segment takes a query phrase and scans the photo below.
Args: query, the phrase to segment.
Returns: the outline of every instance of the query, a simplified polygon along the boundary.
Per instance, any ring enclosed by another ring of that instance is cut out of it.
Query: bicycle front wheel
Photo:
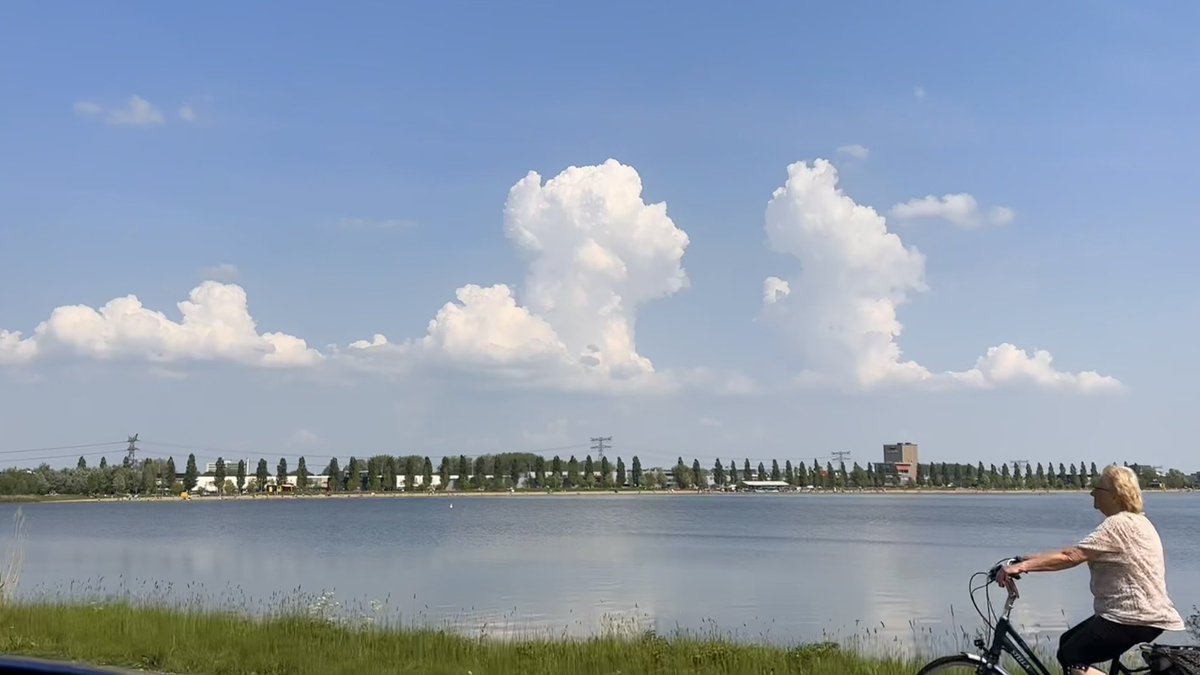
[[[1000,671],[991,666],[961,654],[939,658],[930,662],[921,669],[917,675],[969,675],[973,674],[984,675],[1002,675]]]

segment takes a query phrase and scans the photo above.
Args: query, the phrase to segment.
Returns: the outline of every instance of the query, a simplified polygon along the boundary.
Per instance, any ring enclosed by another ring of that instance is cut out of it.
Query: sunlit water
[[[357,621],[448,626],[473,634],[583,636],[608,630],[711,633],[747,641],[785,644],[830,638],[888,647],[952,643],[981,626],[967,594],[970,575],[1009,555],[1054,549],[1077,541],[1100,521],[1086,494],[1043,495],[783,495],[536,497],[443,497],[427,499],[249,499],[154,503],[36,504],[22,507],[29,532],[19,593],[26,597],[97,599],[118,594],[149,601],[222,607],[257,613],[292,609]],[[1191,614],[1200,594],[1200,494],[1148,494],[1148,510],[1167,545],[1169,591],[1181,612]],[[1027,576],[1014,618],[1028,635],[1049,638],[1091,613],[1087,570]],[[3,505],[0,517],[10,523],[16,506]],[[11,543],[11,528],[5,527],[2,542]]]

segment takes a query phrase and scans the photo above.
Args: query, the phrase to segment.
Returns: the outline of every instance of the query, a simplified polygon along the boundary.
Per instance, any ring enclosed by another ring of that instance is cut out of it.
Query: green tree
[[[782,474],[779,466],[778,461],[773,459],[772,462],[772,466],[770,474],[770,480],[776,481],[781,480]]]
[[[789,485],[796,485],[794,468],[790,460],[785,460],[784,479]]]
[[[173,457],[168,457],[164,471],[164,484],[170,491],[174,492],[174,486],[177,481],[176,468]]]
[[[545,458],[539,455],[534,459],[533,474],[527,487],[534,488],[540,488],[544,486],[546,479],[546,472],[547,468]]]
[[[266,490],[269,476],[269,472],[268,465],[265,459],[261,458],[259,459],[256,469],[256,487],[257,491],[262,492]]]
[[[1000,479],[1000,488],[1009,489],[1013,487],[1012,478],[1007,463],[1002,465]]]
[[[107,460],[105,456],[102,456],[99,464],[99,468],[102,469],[107,469],[108,465]]]
[[[460,489],[466,489],[468,486],[468,482],[471,471],[471,466],[465,455],[460,455],[458,461],[458,476],[457,487]]]
[[[298,461],[297,470],[297,488],[302,491],[307,490],[309,483],[310,474],[307,469],[305,456],[301,456]]]
[[[184,483],[185,490],[190,492],[196,486],[199,474],[194,454],[189,454],[185,470]]]
[[[699,489],[704,489],[708,487],[706,477],[698,459],[694,459],[691,471],[692,475],[692,482],[694,486]]]
[[[855,487],[862,488],[867,486],[867,478],[866,473],[862,467],[856,462],[854,462],[851,475],[851,482]]]
[[[341,471],[336,457],[332,457],[324,472],[327,478],[327,484],[329,492],[335,492],[341,490]]]
[[[807,486],[809,482],[808,474],[805,463],[802,461],[797,463],[796,472],[796,485],[803,487]]]
[[[361,478],[362,467],[360,462],[356,457],[351,456],[348,461],[346,469],[346,485],[345,490],[353,492],[360,492],[362,488],[362,476]]]
[[[606,456],[602,456],[600,461],[601,483],[604,487],[608,487],[612,484],[613,480],[610,474],[612,469],[609,461]]]
[[[1093,461],[1090,465],[1090,476],[1093,483],[1099,479],[1099,474],[1096,465]]]
[[[87,469],[87,464],[86,460],[83,456],[79,456],[76,469],[82,471]]]
[[[285,457],[284,459],[282,456],[277,466],[276,476],[278,489],[282,491],[283,487],[287,484],[288,472],[288,464]]]
[[[397,480],[398,470],[396,458],[389,456],[384,458],[381,482],[384,491],[394,491],[397,486]]]
[[[725,470],[719,458],[715,462],[712,471],[713,480],[716,486],[721,487],[726,486],[726,475]]]
[[[226,466],[223,457],[218,457],[215,467],[214,476],[214,486],[216,489],[218,495],[222,494],[227,474]]]
[[[632,457],[631,474],[632,487],[640,487],[642,483],[642,468],[639,457],[636,455]]]
[[[595,470],[594,463],[590,454],[585,457],[584,468],[584,476],[583,481],[584,485],[591,487],[594,483],[594,472]]]
[[[744,464],[742,470],[742,480],[753,480],[753,475],[750,463],[748,458],[744,458]]]
[[[142,462],[141,483],[141,490],[143,494],[152,494],[155,490],[157,486],[157,471],[153,460],[147,459]]]
[[[236,487],[239,494],[243,492],[246,484],[247,468],[246,463],[244,459],[240,459],[237,466],[236,481]]]
[[[433,471],[431,459],[427,456],[424,456],[422,469],[423,471],[423,486],[429,488],[432,484],[432,477]],[[443,457],[443,466],[446,467],[446,461]]]
[[[735,461],[731,459],[729,467],[729,484],[736,486],[740,484],[742,479],[739,474]]]
[[[673,473],[677,489],[686,489],[690,486],[689,472],[681,457],[678,457]]]
[[[616,468],[616,487],[621,488],[625,487],[627,478],[625,465],[622,458],[618,456]]]
[[[440,490],[449,490],[451,486],[451,478],[452,474],[451,465],[451,459],[444,456],[439,466]]]
[[[569,488],[574,488],[578,486],[580,482],[580,470],[579,463],[575,456],[571,455],[567,463],[567,475],[564,483],[564,487]]]
[[[1036,467],[1036,476],[1035,480],[1036,484],[1035,487],[1039,489],[1043,489],[1047,487],[1046,476],[1043,465],[1039,462]]]
[[[869,462],[866,467],[864,479],[864,487],[878,487],[878,477],[873,469],[874,464]]]
[[[124,471],[119,470],[114,472],[112,484],[113,493],[118,495],[127,493],[127,485]]]
[[[475,458],[474,467],[474,471],[472,479],[472,483],[473,487],[478,488],[483,487],[486,473],[485,468],[484,458],[480,456]]]
[[[418,460],[414,456],[410,456],[405,459],[404,470],[404,474],[405,478],[404,483],[404,489],[409,492],[411,492],[414,486],[414,474],[416,473]]]

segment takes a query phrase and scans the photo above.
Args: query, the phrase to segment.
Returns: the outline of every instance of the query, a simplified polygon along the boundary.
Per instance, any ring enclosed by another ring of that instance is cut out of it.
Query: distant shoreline
[[[231,501],[272,502],[294,500],[396,499],[511,498],[540,498],[544,499],[564,497],[610,498],[641,498],[695,496],[715,498],[752,495],[762,497],[790,497],[799,498],[817,496],[857,497],[872,496],[905,496],[910,497],[956,495],[985,496],[1019,495],[1026,496],[1042,496],[1060,494],[1087,495],[1088,491],[1080,489],[1070,490],[989,490],[974,488],[950,489],[941,488],[895,489],[870,489],[793,491],[774,493],[674,490],[637,491],[633,490],[558,490],[551,492],[542,490],[496,491],[412,492],[315,493],[280,495],[252,494],[229,496],[195,496],[185,499],[175,496],[126,498],[122,497],[97,497],[66,495],[45,496],[27,495],[0,496],[0,504],[121,503],[152,503],[183,502],[212,503]],[[1200,492],[1193,489],[1146,490],[1144,494],[1187,494]]]

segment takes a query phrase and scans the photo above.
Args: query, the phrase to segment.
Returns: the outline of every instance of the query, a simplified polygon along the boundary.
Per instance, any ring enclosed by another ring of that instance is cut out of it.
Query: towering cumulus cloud
[[[391,346],[383,335],[351,345],[351,352],[394,351],[476,366],[495,366],[518,376],[570,385],[594,386],[643,380],[655,371],[649,359],[636,352],[635,329],[637,310],[651,300],[667,297],[686,287],[688,280],[681,263],[689,238],[667,215],[665,204],[645,204],[641,180],[635,169],[610,159],[599,166],[571,167],[546,182],[533,171],[511,187],[504,211],[505,233],[527,261],[528,269],[520,295],[506,285],[460,287],[456,302],[447,303],[430,323],[425,338]]]
[[[1032,356],[1008,343],[992,348],[968,371],[934,374],[917,362],[903,359],[897,339],[903,330],[896,311],[916,293],[926,290],[924,256],[887,229],[886,219],[872,208],[856,203],[839,189],[837,170],[826,160],[817,160],[811,165],[801,162],[789,166],[787,183],[775,191],[766,209],[765,228],[772,248],[797,258],[800,271],[791,279],[768,277],[764,283],[764,312],[783,326],[806,366],[807,379],[848,384],[866,388],[889,384],[923,384],[936,387],[953,386],[989,387],[1020,383],[1082,391],[1112,390],[1121,387],[1115,379],[1088,372],[1075,374],[1054,371],[1049,353],[1040,350]]]

